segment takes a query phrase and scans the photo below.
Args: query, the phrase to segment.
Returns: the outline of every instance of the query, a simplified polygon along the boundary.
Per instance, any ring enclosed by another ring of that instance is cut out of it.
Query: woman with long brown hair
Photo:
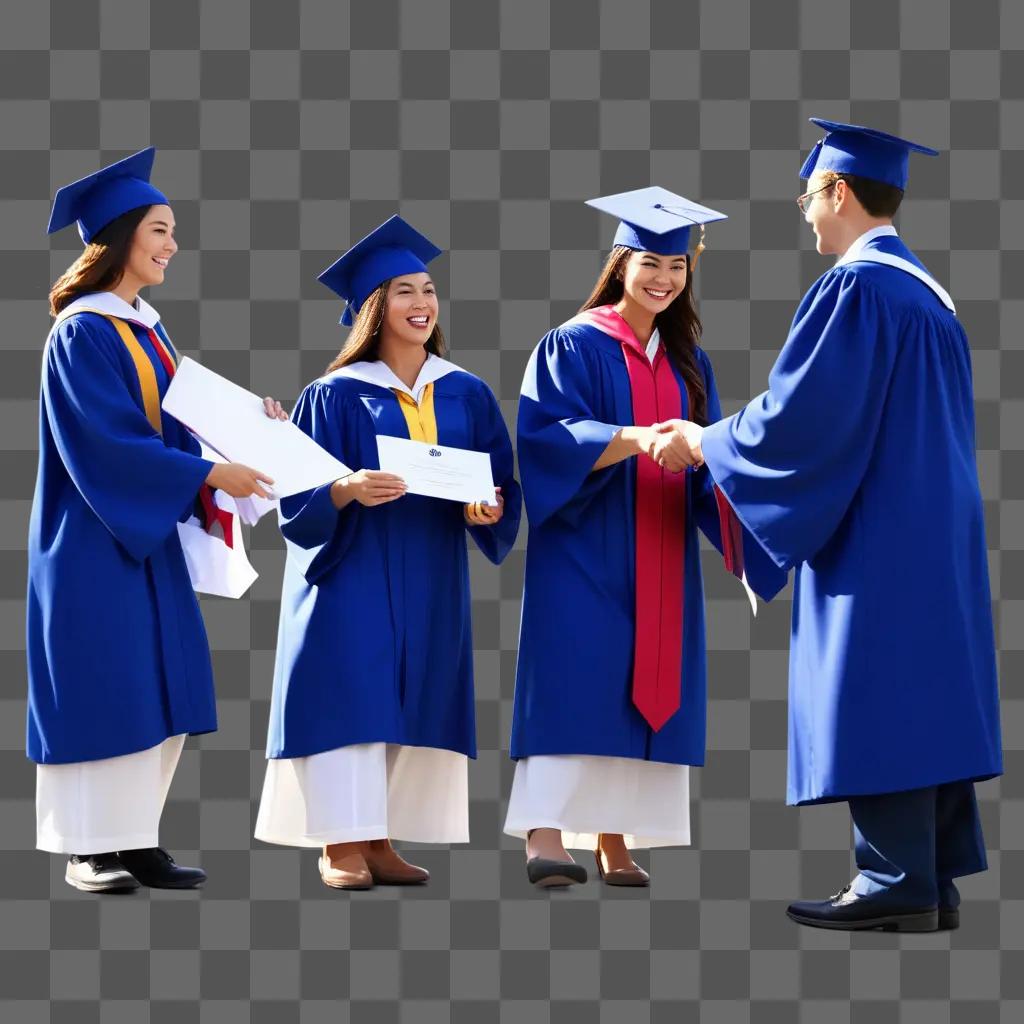
[[[486,383],[449,361],[438,319],[438,294],[426,266],[441,251],[399,217],[391,217],[319,276],[348,303],[341,322],[354,324],[344,347],[325,374],[305,389],[295,409],[294,422],[355,472],[331,484],[281,501],[281,523],[287,547],[267,753],[269,759],[255,837],[267,842],[320,849],[320,875],[328,887],[347,889],[426,882],[427,870],[408,863],[391,847],[391,839],[438,843],[466,842],[468,837],[467,758],[476,756],[467,533],[486,557],[499,564],[514,544],[521,510],[511,444],[497,401]],[[402,479],[379,470],[378,436],[427,442],[435,456],[444,445],[489,453],[498,503],[466,505],[407,492]]]
[[[29,680],[27,753],[37,764],[37,847],[70,856],[65,880],[80,890],[104,892],[138,887],[193,888],[206,878],[201,869],[181,867],[157,844],[158,823],[185,736],[217,729],[209,647],[176,526],[196,509],[213,525],[218,518],[211,490],[218,487],[237,498],[261,494],[268,478],[246,466],[210,462],[200,456],[200,445],[179,423],[161,413],[160,403],[177,365],[177,355],[155,309],[138,295],[141,288],[160,285],[177,248],[174,216],[166,197],[148,182],[155,153],[150,147],[57,191],[48,232],[76,223],[86,248],[51,289],[50,310],[55,320],[47,340],[42,370],[39,468],[30,522],[27,645]],[[278,404],[267,398],[267,415],[285,417]]]
[[[528,876],[535,885],[563,885],[587,880],[586,869],[569,856],[567,848],[593,849],[599,874],[608,885],[647,885],[650,876],[632,860],[630,849],[689,843],[688,766],[703,764],[705,744],[705,640],[698,526],[723,553],[728,568],[770,598],[786,579],[745,533],[680,434],[683,421],[712,422],[721,414],[710,361],[700,346],[701,326],[693,301],[693,274],[703,243],[689,256],[690,228],[725,216],[656,187],[591,201],[591,205],[621,218],[613,248],[594,290],[575,318],[546,334],[531,357],[523,383],[517,427],[520,469],[530,525],[511,747],[516,766],[505,831],[526,839]]]

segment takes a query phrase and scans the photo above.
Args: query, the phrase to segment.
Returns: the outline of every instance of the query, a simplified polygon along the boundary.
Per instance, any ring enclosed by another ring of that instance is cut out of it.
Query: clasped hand
[[[651,437],[646,440],[646,454],[659,465],[671,472],[678,473],[691,466],[699,468],[704,462],[701,446],[702,427],[693,422],[680,419],[674,419],[651,425]]]

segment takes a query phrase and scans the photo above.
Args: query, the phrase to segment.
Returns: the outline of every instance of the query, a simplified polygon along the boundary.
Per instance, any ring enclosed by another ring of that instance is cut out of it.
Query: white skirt
[[[383,838],[430,843],[460,843],[469,841],[467,756],[453,751],[378,742],[345,746],[314,755],[290,759],[269,759],[255,831],[255,838],[273,844],[308,847]]]
[[[53,853],[86,855],[159,846],[158,831],[160,818],[185,739],[185,735],[176,735],[151,748],[131,754],[97,760],[64,764],[38,764],[36,774],[37,848]]]
[[[525,838],[529,829],[545,827],[560,829],[565,848],[595,850],[598,832],[622,834],[629,849],[690,844],[688,766],[618,757],[579,755],[534,755],[517,761],[504,830],[507,834]]]

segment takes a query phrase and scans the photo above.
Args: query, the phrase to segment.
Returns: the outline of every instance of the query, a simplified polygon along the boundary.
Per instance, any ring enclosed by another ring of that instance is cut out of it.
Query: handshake
[[[703,428],[694,422],[680,419],[673,419],[660,423],[656,423],[647,429],[641,441],[640,447],[652,460],[672,473],[679,473],[690,467],[699,468],[704,462],[701,446]]]

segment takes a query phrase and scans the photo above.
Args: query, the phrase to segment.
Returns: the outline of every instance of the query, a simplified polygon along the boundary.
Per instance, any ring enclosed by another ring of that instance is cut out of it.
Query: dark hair
[[[870,216],[892,218],[900,206],[904,194],[903,190],[886,183],[862,176],[832,171],[828,171],[823,174],[822,183],[823,187],[830,186],[841,180],[847,184],[860,204]]]
[[[54,283],[49,294],[50,314],[54,316],[81,295],[114,289],[121,281],[135,231],[151,207],[147,205],[126,212],[104,227],[86,246],[82,253]]]
[[[697,360],[696,349],[701,337],[702,325],[694,305],[692,283],[693,279],[692,262],[687,255],[687,279],[683,290],[664,311],[656,315],[655,322],[669,357],[682,374],[686,384],[690,405],[690,419],[702,425],[707,425],[707,395],[703,374]],[[612,250],[590,295],[581,307],[580,311],[618,302],[622,297],[624,290],[623,272],[625,264],[634,250],[624,246],[616,246]]]
[[[380,334],[387,303],[387,296],[391,278],[376,288],[363,303],[342,349],[325,371],[329,373],[351,363],[362,361],[373,361],[379,358]],[[445,356],[447,349],[446,341],[438,322],[424,344],[427,352],[441,357]]]

